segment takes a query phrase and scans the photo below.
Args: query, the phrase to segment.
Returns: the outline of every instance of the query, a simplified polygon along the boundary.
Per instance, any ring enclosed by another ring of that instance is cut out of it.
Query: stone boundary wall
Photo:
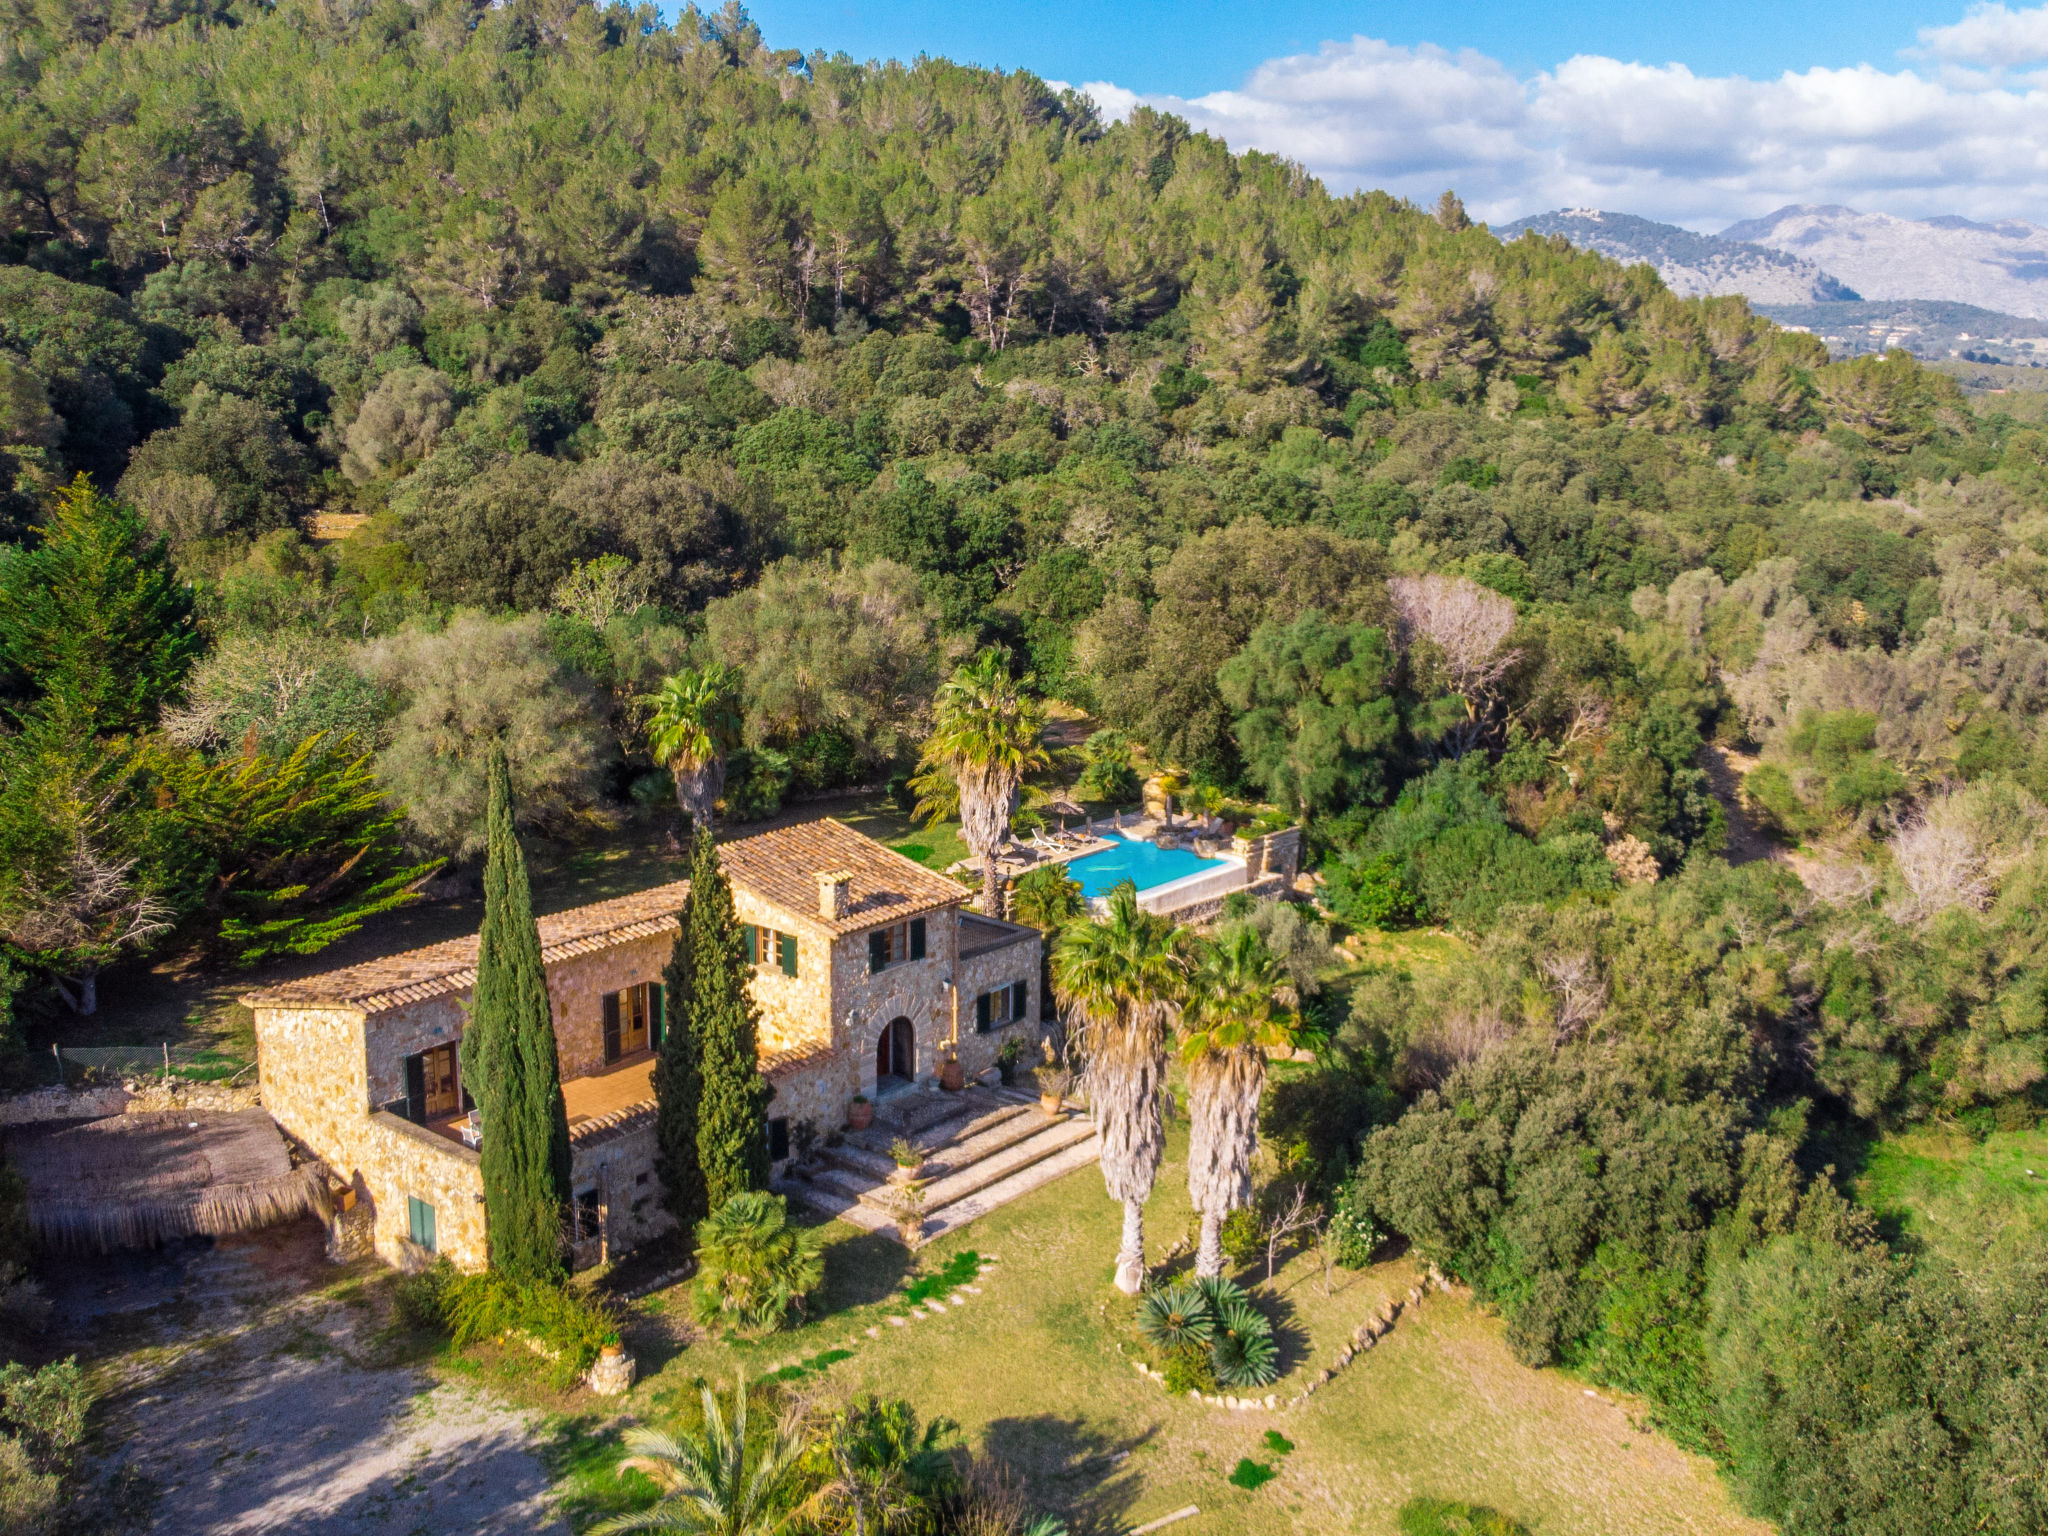
[[[355,1190],[358,1204],[371,1208],[371,1243],[377,1256],[403,1270],[414,1271],[444,1255],[460,1270],[472,1272],[485,1268],[488,1253],[479,1155],[474,1151],[389,1112],[378,1109],[364,1118],[351,1142],[352,1166],[328,1165]],[[410,1241],[408,1197],[421,1199],[435,1210],[436,1248],[432,1254]]]
[[[49,1087],[0,1098],[0,1127],[66,1120],[95,1119],[122,1114],[168,1111],[231,1112],[260,1106],[260,1090],[253,1084],[230,1088],[224,1084],[194,1083],[179,1079],[142,1078],[84,1088]]]

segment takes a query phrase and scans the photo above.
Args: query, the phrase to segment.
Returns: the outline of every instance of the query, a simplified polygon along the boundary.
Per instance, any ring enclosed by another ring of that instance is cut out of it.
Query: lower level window
[[[602,1216],[599,1192],[595,1188],[578,1193],[575,1200],[576,1220],[576,1237],[578,1241],[586,1241],[598,1238],[602,1231]]]
[[[1025,1017],[1028,1004],[1028,983],[1020,981],[1003,988],[981,994],[976,999],[976,1032],[987,1032]]]
[[[769,1119],[768,1126],[769,1158],[771,1162],[778,1162],[787,1158],[790,1154],[789,1120],[785,1117]]]
[[[415,1197],[408,1197],[408,1211],[409,1237],[414,1244],[430,1252],[437,1250],[436,1213],[433,1206]]]

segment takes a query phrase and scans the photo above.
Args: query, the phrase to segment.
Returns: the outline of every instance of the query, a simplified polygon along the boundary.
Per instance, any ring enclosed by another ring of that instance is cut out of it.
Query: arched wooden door
[[[908,1018],[899,1016],[883,1029],[878,1038],[876,1058],[876,1075],[878,1087],[892,1078],[908,1081],[915,1080],[915,1031]]]

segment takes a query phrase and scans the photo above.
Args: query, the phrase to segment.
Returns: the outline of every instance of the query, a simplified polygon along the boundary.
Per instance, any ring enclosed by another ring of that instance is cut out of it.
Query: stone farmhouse
[[[821,820],[733,841],[720,849],[754,969],[751,986],[760,1014],[760,1069],[775,1086],[768,1135],[778,1174],[796,1145],[841,1126],[856,1094],[875,1100],[935,1081],[953,1059],[969,1081],[989,1070],[1010,1037],[1033,1049],[1040,1035],[1042,936],[1035,930],[966,911],[963,887],[833,820]],[[483,1266],[487,1252],[478,1145],[487,1136],[462,1082],[458,1047],[476,974],[478,939],[472,935],[254,992],[244,998],[255,1014],[262,1102],[283,1130],[325,1163],[336,1181],[331,1250],[338,1259],[373,1252],[408,1268],[442,1254],[466,1270]],[[656,1174],[652,1070],[663,1029],[662,973],[670,957],[688,884],[677,882],[538,920],[572,1143],[575,1262],[580,1268],[623,1252],[670,1227]]]

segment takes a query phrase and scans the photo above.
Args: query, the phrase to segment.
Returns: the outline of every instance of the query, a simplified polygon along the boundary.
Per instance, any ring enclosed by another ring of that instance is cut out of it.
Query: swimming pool
[[[1118,838],[1120,845],[1067,862],[1067,871],[1081,884],[1084,895],[1091,899],[1109,894],[1116,886],[1129,880],[1142,892],[1226,863],[1223,859],[1202,857],[1184,849],[1163,850],[1150,842]]]

